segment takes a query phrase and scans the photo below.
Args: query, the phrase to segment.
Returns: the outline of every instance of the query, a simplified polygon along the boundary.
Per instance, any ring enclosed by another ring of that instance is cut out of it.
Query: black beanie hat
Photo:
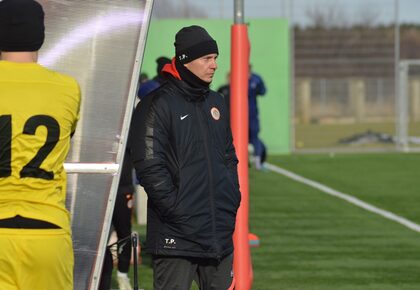
[[[162,73],[161,72],[163,68],[166,64],[170,64],[171,63],[171,59],[167,58],[168,57],[161,56],[156,59],[157,67],[157,73],[158,75]]]
[[[41,48],[45,38],[44,31],[44,12],[41,5],[37,2],[33,0],[0,0],[0,51],[8,52],[37,51]]]
[[[175,37],[175,50],[176,58],[180,63],[185,64],[203,56],[214,53],[218,54],[218,49],[216,41],[211,37],[205,29],[199,26],[193,25],[194,26],[184,27],[178,32]]]

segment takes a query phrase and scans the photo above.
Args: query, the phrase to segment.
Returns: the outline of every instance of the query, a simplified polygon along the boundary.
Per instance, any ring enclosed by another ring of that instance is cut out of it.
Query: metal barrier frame
[[[408,75],[410,66],[416,65],[420,67],[420,60],[400,60],[398,66],[398,92],[396,100],[396,150],[404,152],[420,152],[420,148],[411,148],[409,145],[409,136],[408,132],[409,122],[409,88],[408,90],[409,83],[409,79]]]
[[[117,156],[116,157],[116,163],[65,163],[64,166],[67,174],[114,174],[106,209],[105,217],[101,231],[101,235],[98,250],[98,254],[94,265],[93,276],[90,280],[89,290],[96,290],[99,286],[101,275],[104,256],[112,221],[112,216],[121,173],[121,169],[128,137],[129,128],[133,111],[136,101],[136,94],[138,87],[138,81],[145,48],[146,39],[151,17],[154,0],[146,0],[144,12],[144,24],[141,28],[131,79],[129,93],[126,106],[121,135],[119,139]]]

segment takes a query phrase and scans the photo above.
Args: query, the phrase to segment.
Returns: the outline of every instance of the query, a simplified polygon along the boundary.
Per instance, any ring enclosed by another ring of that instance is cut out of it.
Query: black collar
[[[189,70],[182,64],[177,60],[175,60],[175,62],[176,68],[182,80],[186,82],[191,86],[197,88],[201,88],[205,89],[205,88],[209,89],[209,87],[210,83],[208,83],[202,80]]]
[[[168,76],[168,81],[174,85],[179,90],[181,94],[187,101],[194,102],[198,102],[202,101],[209,95],[210,91],[209,87],[205,88],[199,88],[191,86],[190,84],[183,80],[180,80],[171,75]]]

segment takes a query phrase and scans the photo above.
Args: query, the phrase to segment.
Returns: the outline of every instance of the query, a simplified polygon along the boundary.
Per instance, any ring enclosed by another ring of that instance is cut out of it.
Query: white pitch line
[[[266,167],[270,170],[285,176],[296,181],[307,185],[317,189],[330,195],[344,200],[352,204],[362,208],[368,211],[379,215],[385,218],[396,222],[401,224],[406,227],[416,232],[420,233],[420,225],[413,222],[407,219],[397,215],[393,213],[379,208],[365,202],[357,198],[347,194],[340,192],[322,184],[312,180],[303,177],[287,170],[279,167],[272,164],[266,163]]]

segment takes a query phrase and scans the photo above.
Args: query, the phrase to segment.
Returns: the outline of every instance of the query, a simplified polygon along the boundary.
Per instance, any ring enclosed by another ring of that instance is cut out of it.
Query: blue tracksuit
[[[265,159],[265,146],[258,136],[260,130],[257,101],[257,96],[261,95],[265,95],[266,89],[264,83],[262,79],[259,75],[252,73],[249,79],[248,86],[249,113],[249,142],[254,146],[254,152],[255,156],[260,156],[263,163]]]

